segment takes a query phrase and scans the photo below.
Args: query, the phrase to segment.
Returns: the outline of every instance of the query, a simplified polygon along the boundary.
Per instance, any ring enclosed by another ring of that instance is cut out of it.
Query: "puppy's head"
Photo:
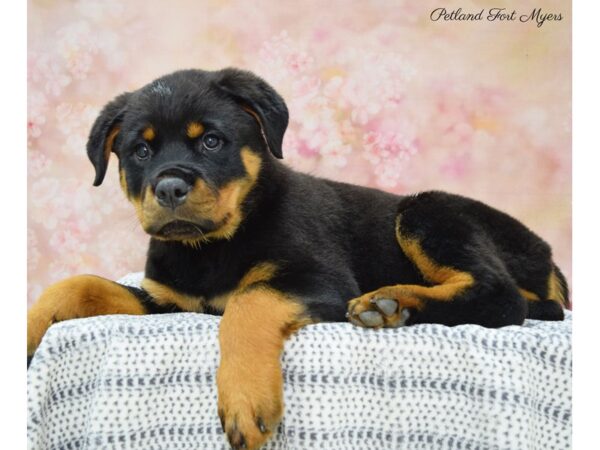
[[[266,82],[250,73],[233,69],[225,69],[217,72],[194,70],[176,72],[156,80],[136,91],[122,94],[106,105],[92,127],[87,146],[87,153],[96,170],[94,185],[99,186],[104,178],[111,152],[117,154],[122,188],[134,207],[145,231],[157,239],[193,242],[232,237],[244,217],[243,204],[256,185],[267,158],[282,157],[282,140],[288,121],[288,113],[284,101]]]

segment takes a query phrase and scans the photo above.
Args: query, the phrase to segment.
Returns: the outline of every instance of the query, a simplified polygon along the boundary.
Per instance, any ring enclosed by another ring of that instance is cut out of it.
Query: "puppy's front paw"
[[[247,367],[231,364],[221,364],[217,375],[219,416],[223,430],[226,434],[230,444],[235,449],[259,449],[273,433],[281,419],[283,413],[282,380],[281,370],[278,364],[274,367],[262,367],[255,371]]]

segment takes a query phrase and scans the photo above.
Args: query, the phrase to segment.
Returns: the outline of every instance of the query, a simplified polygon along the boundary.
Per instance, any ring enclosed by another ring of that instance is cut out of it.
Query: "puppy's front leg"
[[[217,375],[219,414],[223,428],[233,448],[257,449],[269,438],[283,415],[283,383],[280,360],[284,342],[287,337],[308,322],[304,314],[303,305],[285,294],[264,285],[260,285],[233,294],[228,300],[221,322],[219,335],[221,360]]]
[[[150,303],[150,298],[143,290],[135,288],[128,288],[115,282],[94,275],[79,275],[58,282],[47,288],[36,302],[28,311],[27,322],[27,350],[28,358],[32,356],[41,341],[44,334],[53,323],[71,319],[112,314],[123,314],[138,315],[153,312],[158,312],[159,306],[153,307]]]

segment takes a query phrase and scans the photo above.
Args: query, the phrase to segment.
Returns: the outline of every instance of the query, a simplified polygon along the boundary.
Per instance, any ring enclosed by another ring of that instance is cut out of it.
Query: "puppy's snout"
[[[192,187],[188,182],[178,177],[166,177],[159,180],[155,188],[155,195],[159,204],[164,207],[174,209],[184,203],[188,194]]]

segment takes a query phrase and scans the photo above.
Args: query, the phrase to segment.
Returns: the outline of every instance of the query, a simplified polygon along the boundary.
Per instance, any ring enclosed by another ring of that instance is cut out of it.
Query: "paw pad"
[[[382,315],[376,311],[365,311],[357,315],[363,324],[367,327],[373,328],[383,326],[384,322]]]
[[[377,307],[383,314],[389,317],[395,314],[398,308],[398,304],[396,300],[391,299],[387,299],[381,298],[383,299],[378,299],[374,300]]]

